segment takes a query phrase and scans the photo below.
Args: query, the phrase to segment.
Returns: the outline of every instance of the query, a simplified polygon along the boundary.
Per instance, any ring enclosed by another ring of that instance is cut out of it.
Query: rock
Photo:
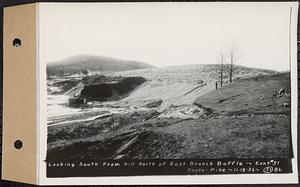
[[[146,107],[152,108],[155,107],[159,107],[163,102],[163,100],[159,99],[160,100],[151,101],[146,103]]]
[[[245,102],[244,105],[247,106],[249,105]]]
[[[260,97],[260,100],[264,100],[264,97]]]
[[[278,93],[281,95],[285,94],[286,92],[287,91],[283,88],[281,88]]]
[[[201,112],[198,110],[198,109],[194,109],[191,111],[193,115],[194,114]]]
[[[287,103],[283,103],[285,104],[283,105],[285,108],[289,108],[291,106]]]
[[[198,79],[197,84],[203,84],[205,82],[203,80],[199,80]]]
[[[280,97],[289,96],[290,96],[290,90],[289,90],[282,88],[278,91],[275,89],[273,95],[272,96]]]
[[[168,107],[173,108],[178,108],[179,106],[180,105],[172,104]]]
[[[206,144],[205,143],[204,147],[208,147],[210,145]]]
[[[111,108],[120,108],[120,106],[116,105],[110,105]]]

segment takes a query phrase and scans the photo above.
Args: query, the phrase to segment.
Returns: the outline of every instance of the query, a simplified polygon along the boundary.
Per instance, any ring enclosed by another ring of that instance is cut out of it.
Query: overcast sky
[[[190,64],[215,64],[221,51],[226,52],[233,41],[240,43],[240,64],[246,66],[282,70],[289,70],[289,45],[288,41],[289,35],[289,12],[291,4],[287,3],[76,3],[46,3],[40,5],[40,61],[47,63],[66,58],[70,56],[82,54],[89,54],[107,56],[128,60],[142,61],[159,67],[164,66]]]

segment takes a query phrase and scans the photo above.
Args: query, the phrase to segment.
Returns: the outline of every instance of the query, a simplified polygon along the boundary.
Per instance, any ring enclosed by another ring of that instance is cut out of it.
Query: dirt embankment
[[[70,90],[76,87],[78,87],[78,83],[79,85],[81,81],[81,78],[71,78],[65,79],[61,78],[63,79],[50,80],[46,81],[48,82],[47,87],[48,88],[47,90],[49,94],[57,95],[58,94],[64,94]]]
[[[199,109],[199,118],[178,118],[179,115],[164,115],[154,108],[143,112],[133,111],[127,114],[110,116],[105,118],[101,118],[82,124],[70,124],[66,126],[49,127],[48,152],[47,160],[64,159],[126,159],[185,158],[201,159],[210,158],[288,158],[292,157],[290,125],[290,80],[289,73],[266,76],[259,76],[251,78],[238,80],[219,89],[210,92],[198,98],[194,103],[201,107],[188,109],[192,114]],[[177,112],[176,106],[173,110]],[[177,111],[185,115],[182,111]]]
[[[91,76],[86,76],[81,79],[77,79],[73,78],[59,80],[48,85],[48,92],[51,94],[63,94],[87,99],[87,101],[103,101],[118,100],[122,98],[132,91],[138,86],[144,83],[146,79],[142,77],[120,77],[122,76],[115,77],[99,75],[95,75]]]
[[[82,90],[81,89],[80,97],[85,98],[89,101],[101,101],[114,100],[118,100],[122,98],[132,91],[138,86],[145,82],[146,80],[145,78],[141,77],[118,77],[94,76],[90,76],[92,77],[87,77],[83,79],[84,86]]]

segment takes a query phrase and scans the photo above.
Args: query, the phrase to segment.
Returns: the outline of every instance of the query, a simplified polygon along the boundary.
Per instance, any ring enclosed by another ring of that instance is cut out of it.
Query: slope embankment
[[[199,97],[215,89],[215,82],[218,81],[218,70],[219,66],[215,64],[199,65],[188,65],[164,67],[159,68],[145,69],[117,72],[113,73],[114,76],[141,76],[147,79],[148,82],[140,86],[139,89],[134,90],[130,95],[122,100],[131,104],[138,105],[142,105],[146,102],[158,100],[164,101],[161,105],[162,108],[167,108],[171,106],[190,105]],[[239,66],[236,70],[234,79],[241,79],[263,75],[268,75],[276,73],[275,71],[252,68]],[[226,78],[224,84],[228,84],[228,78]]]
[[[258,76],[236,81],[221,88],[217,90],[212,91],[198,98],[195,102],[195,104],[200,105],[204,107],[209,108],[216,113],[225,113],[234,115],[245,114],[290,114],[290,73],[284,73],[282,74],[276,74],[269,76]]]
[[[86,76],[82,78],[78,79],[70,78],[72,79],[66,79],[56,81],[48,85],[48,92],[51,94],[57,94],[68,95],[74,97],[83,98],[89,101],[107,101],[118,100],[122,98],[132,91],[137,87],[147,81],[142,77],[120,77],[122,76],[115,77],[99,75],[94,75],[92,76]]]

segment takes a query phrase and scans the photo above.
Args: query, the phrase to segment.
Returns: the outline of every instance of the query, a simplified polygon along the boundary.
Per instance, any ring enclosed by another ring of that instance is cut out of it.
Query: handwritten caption
[[[120,170],[127,171],[132,171],[134,170],[141,173],[149,171],[152,174],[156,172],[158,174],[166,174],[171,173],[191,175],[218,174],[237,174],[262,173],[266,174],[277,173],[286,173],[291,172],[281,160],[271,159],[258,160],[252,159],[245,160],[241,159],[235,160],[207,160],[203,161],[199,160],[177,160],[131,160],[127,161],[121,160],[116,161],[112,160],[106,161],[95,161],[87,162],[81,161],[73,162],[63,161],[47,162],[47,168],[52,170],[55,169],[64,168],[82,171],[89,169],[105,171],[108,169],[111,171],[116,171]]]

